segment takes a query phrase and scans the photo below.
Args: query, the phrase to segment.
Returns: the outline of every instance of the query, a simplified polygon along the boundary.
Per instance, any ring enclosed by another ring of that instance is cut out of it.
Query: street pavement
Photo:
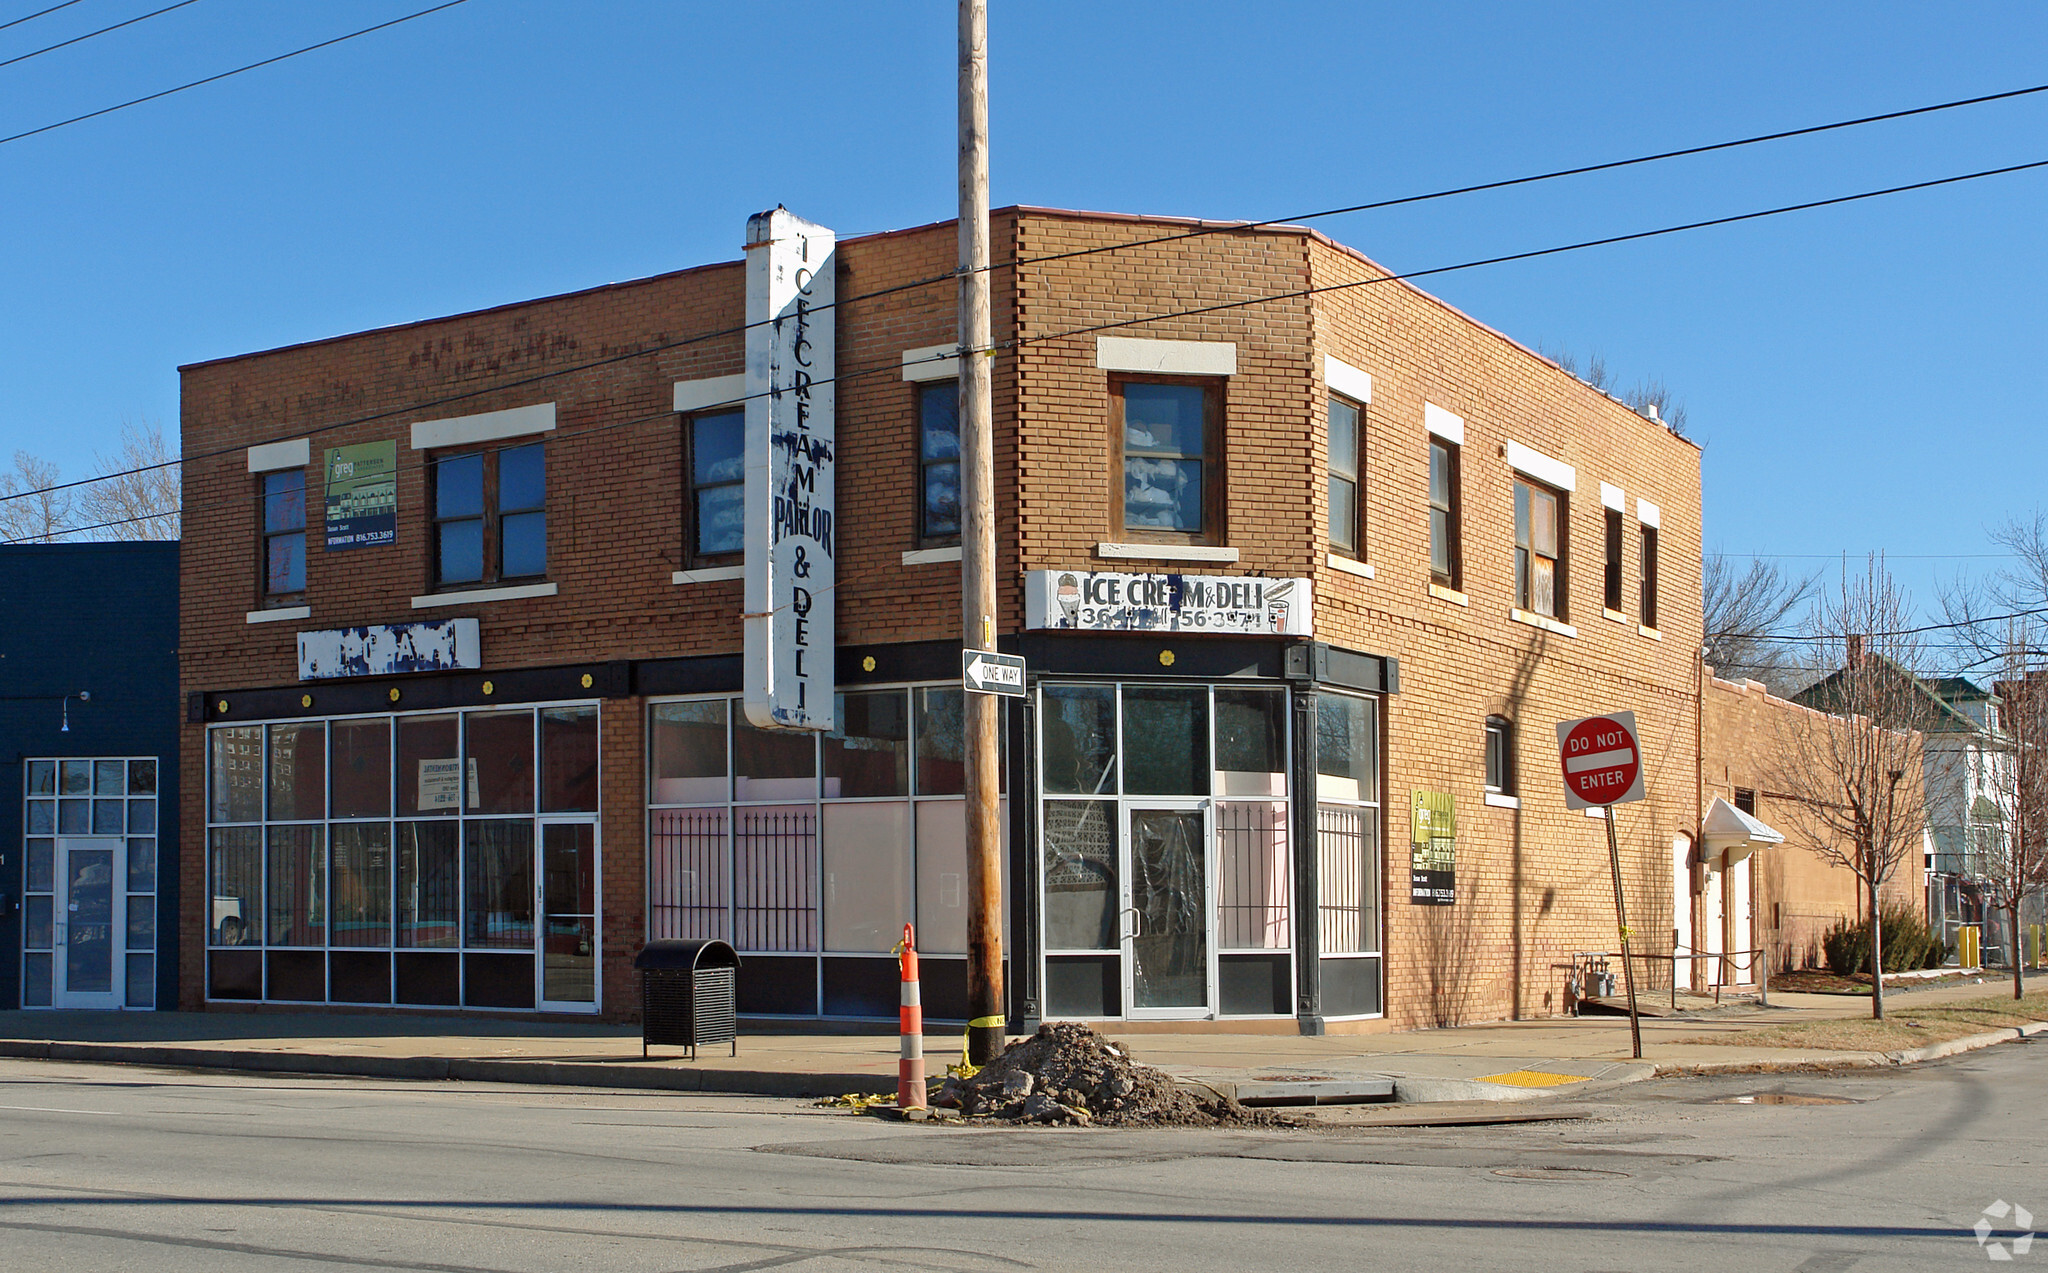
[[[702,1049],[693,1061],[679,1048],[658,1048],[644,1059],[637,1027],[377,1013],[215,1012],[197,1013],[0,1012],[0,1056],[416,1079],[456,1079],[782,1095],[895,1092],[899,1042],[890,1032],[765,1032],[749,1022],[733,1056],[723,1047]],[[1883,1055],[1680,1042],[1789,1022],[1869,1015],[1869,1000],[1851,996],[1773,993],[1770,1009],[1734,1000],[1707,1014],[1643,1019],[1644,1060],[1633,1060],[1627,1019],[1603,1015],[1483,1024],[1448,1029],[1307,1037],[1296,1034],[1162,1033],[1106,1028],[1141,1061],[1219,1090],[1280,1079],[1307,1090],[1386,1078],[1405,1102],[1500,1100],[1566,1095],[1670,1072],[1888,1063]],[[1895,1011],[2000,993],[2001,983],[1990,981],[1887,993]],[[929,1033],[923,1043],[932,1075],[960,1057],[960,1037]]]
[[[1992,1242],[2019,1267],[2048,1253],[2020,1248],[2019,1210],[2047,1217],[2048,1043],[2023,1042],[1907,1068],[1646,1080],[1572,1106],[1579,1116],[1503,1126],[1134,1131],[908,1125],[830,1111],[794,1099],[161,1070],[25,1060],[0,1060],[0,1269],[48,1271],[147,1269],[159,1273],[347,1268],[489,1273],[793,1270],[1208,1270],[1287,1269],[1632,1271],[1737,1269],[1747,1273],[1862,1273],[1990,1266]]]

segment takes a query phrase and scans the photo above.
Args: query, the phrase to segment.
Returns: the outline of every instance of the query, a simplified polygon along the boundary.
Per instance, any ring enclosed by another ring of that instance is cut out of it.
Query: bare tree
[[[0,475],[0,542],[48,543],[81,538],[96,540],[174,540],[180,537],[181,486],[179,462],[166,445],[160,426],[146,422],[140,426],[124,424],[116,450],[95,455],[99,477],[73,489],[53,490],[63,479],[57,465],[25,451],[15,452],[15,472]]]
[[[1582,372],[1577,356],[1565,349],[1539,347],[1538,352],[1590,386],[1623,403],[1639,413],[1656,420],[1681,436],[1687,434],[1688,414],[1685,405],[1679,401],[1661,378],[1639,379],[1633,387],[1623,388],[1601,354],[1589,355]]]
[[[24,451],[14,453],[15,470],[11,473],[0,473],[0,543],[56,543],[68,535],[72,501],[70,492],[49,490],[61,480],[57,466]]]
[[[2048,609],[2048,517],[2038,510],[2029,518],[2015,517],[1991,530],[1990,539],[2009,554],[2010,562],[1979,581],[1959,581],[1943,590],[1943,608],[1975,666],[1992,666],[1998,718],[1989,734],[1998,762],[1982,766],[1982,778],[2005,820],[1966,846],[1964,868],[1982,890],[1987,911],[2002,911],[2007,924],[2016,999],[2024,995],[2021,931],[2022,913],[2031,899],[2048,893],[2048,616],[2037,612]]]
[[[1925,730],[1940,726],[1952,710],[1921,680],[1921,642],[1910,632],[1911,603],[1875,555],[1860,576],[1844,570],[1839,588],[1823,592],[1814,606],[1807,635],[1828,662],[1840,668],[1796,697],[1798,702],[1836,717],[1828,728],[1786,728],[1778,738],[1776,785],[1807,812],[1788,829],[1788,836],[1826,862],[1853,872],[1861,883],[1868,925],[1873,1019],[1884,1017],[1883,952],[1880,893],[1906,861],[1918,862],[1927,829]]]
[[[1705,637],[1702,653],[1706,663],[1727,680],[1756,679],[1782,698],[1819,676],[1806,641],[1783,641],[1788,629],[1800,629],[1818,586],[1818,576],[1790,577],[1773,561],[1756,557],[1738,574],[1728,557],[1718,552],[1703,555],[1702,574]]]
[[[178,540],[180,533],[180,471],[177,458],[169,453],[160,426],[146,422],[140,426],[124,424],[117,449],[110,455],[96,455],[101,479],[83,488],[79,501],[82,522],[92,527],[83,533],[100,540]]]
[[[2048,891],[2048,671],[2034,652],[2015,644],[2010,651],[2008,669],[2018,675],[1996,682],[1993,688],[2000,705],[2000,738],[2007,753],[2005,763],[1994,768],[2002,800],[2013,812],[2001,835],[1986,837],[1973,864],[1984,884],[1989,907],[2003,912],[2007,921],[2015,1000],[2024,997],[2022,913],[2029,899]]]

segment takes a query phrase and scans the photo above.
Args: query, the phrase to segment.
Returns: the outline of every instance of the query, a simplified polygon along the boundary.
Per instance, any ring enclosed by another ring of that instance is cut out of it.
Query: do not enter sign
[[[1568,807],[1576,810],[1643,800],[1645,795],[1634,713],[1624,711],[1557,724],[1557,729]]]

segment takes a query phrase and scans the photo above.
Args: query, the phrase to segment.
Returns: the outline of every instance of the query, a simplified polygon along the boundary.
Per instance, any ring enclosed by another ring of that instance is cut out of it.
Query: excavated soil
[[[1001,1122],[1122,1127],[1287,1126],[1293,1121],[1267,1112],[1248,1110],[1228,1097],[1202,1099],[1177,1087],[1173,1078],[1164,1071],[1135,1062],[1124,1048],[1083,1025],[1063,1023],[1041,1026],[1035,1035],[1015,1042],[970,1079],[948,1078],[932,1098],[933,1106],[958,1110],[964,1118]]]

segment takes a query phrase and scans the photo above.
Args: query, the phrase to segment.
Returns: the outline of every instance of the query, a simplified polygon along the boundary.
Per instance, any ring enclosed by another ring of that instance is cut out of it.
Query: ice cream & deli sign
[[[1026,622],[1028,628],[1109,631],[1145,631],[1312,636],[1313,632],[1312,580],[1305,578],[1275,578],[1164,573],[1133,573],[1056,570],[1026,572]]]

